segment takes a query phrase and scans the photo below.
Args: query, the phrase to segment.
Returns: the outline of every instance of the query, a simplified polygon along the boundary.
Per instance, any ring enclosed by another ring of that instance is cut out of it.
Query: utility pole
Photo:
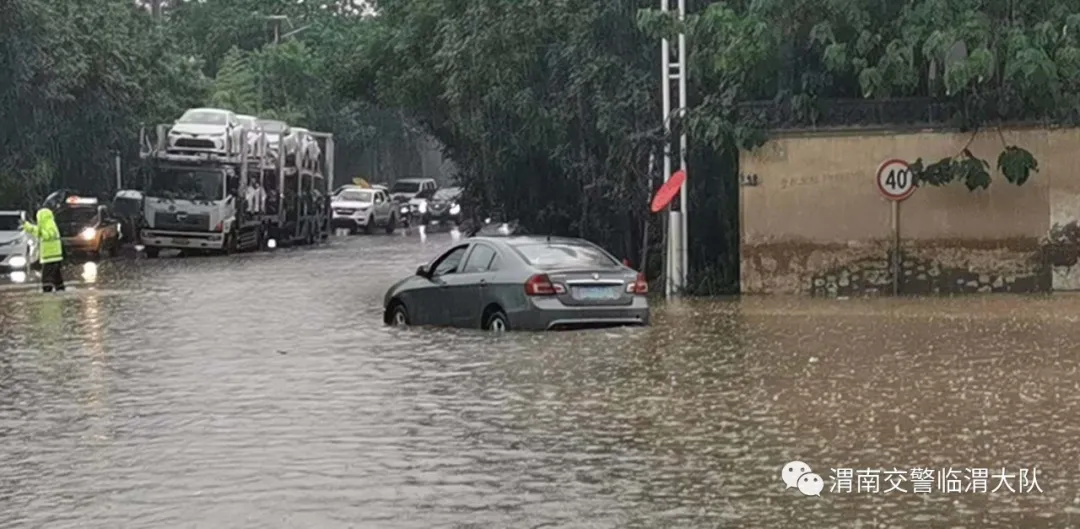
[[[121,155],[119,150],[115,150],[114,153],[115,170],[116,184],[117,191],[123,189],[122,166]]]
[[[671,133],[672,105],[671,97],[672,81],[677,81],[678,99],[677,116],[685,117],[687,105],[686,39],[680,28],[677,43],[677,59],[673,63],[670,39],[664,38],[661,43],[662,93],[663,122],[666,136],[665,140],[663,170],[665,183],[672,177],[672,156]],[[665,260],[665,297],[669,298],[685,289],[688,264],[687,223],[687,191],[690,181],[686,181],[679,192],[679,210],[675,211],[669,204],[668,215]],[[680,170],[686,173],[687,169],[686,157],[687,143],[685,124],[681,124],[679,159]],[[680,22],[685,20],[685,0],[677,0],[677,12]],[[670,10],[670,0],[661,0],[661,11],[667,14]]]

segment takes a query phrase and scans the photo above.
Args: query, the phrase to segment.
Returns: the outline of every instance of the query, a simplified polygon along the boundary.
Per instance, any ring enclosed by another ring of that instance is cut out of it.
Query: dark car
[[[432,196],[427,202],[427,211],[423,221],[427,224],[443,224],[460,225],[465,217],[463,213],[460,201],[462,193],[462,188],[458,187],[447,187],[435,191]]]
[[[479,236],[466,239],[417,269],[414,275],[395,284],[386,293],[384,301],[384,322],[390,325],[437,325],[498,331],[559,329],[629,325],[648,325],[650,316],[645,278],[593,243],[577,238],[511,235],[507,236]]]
[[[120,247],[120,225],[111,213],[108,206],[100,204],[97,198],[69,195],[64,200],[63,204],[54,209],[54,217],[61,236],[65,254],[70,255],[81,255],[97,258],[116,255]]]

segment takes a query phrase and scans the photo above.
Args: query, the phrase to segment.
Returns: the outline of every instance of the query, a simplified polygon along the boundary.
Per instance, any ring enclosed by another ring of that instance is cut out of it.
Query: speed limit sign
[[[891,159],[884,162],[879,166],[876,177],[878,189],[885,198],[895,201],[901,201],[912,195],[916,188],[912,172],[907,162],[897,159]]]

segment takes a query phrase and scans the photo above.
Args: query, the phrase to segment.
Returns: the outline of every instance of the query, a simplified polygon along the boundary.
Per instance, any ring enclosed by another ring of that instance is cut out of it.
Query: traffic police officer
[[[38,209],[36,216],[37,225],[25,221],[22,229],[38,241],[39,253],[39,260],[42,266],[41,275],[42,288],[43,292],[63,291],[65,287],[62,275],[63,250],[60,232],[55,222],[53,212],[47,208]]]

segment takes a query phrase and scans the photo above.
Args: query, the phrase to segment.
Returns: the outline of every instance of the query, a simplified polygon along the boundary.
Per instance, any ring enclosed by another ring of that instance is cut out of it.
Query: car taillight
[[[538,274],[530,277],[525,284],[525,291],[528,296],[549,296],[565,292],[565,288],[561,285],[552,283],[546,274]]]
[[[648,283],[645,277],[644,273],[639,273],[635,281],[627,286],[627,292],[639,295],[644,295],[648,294]]]

